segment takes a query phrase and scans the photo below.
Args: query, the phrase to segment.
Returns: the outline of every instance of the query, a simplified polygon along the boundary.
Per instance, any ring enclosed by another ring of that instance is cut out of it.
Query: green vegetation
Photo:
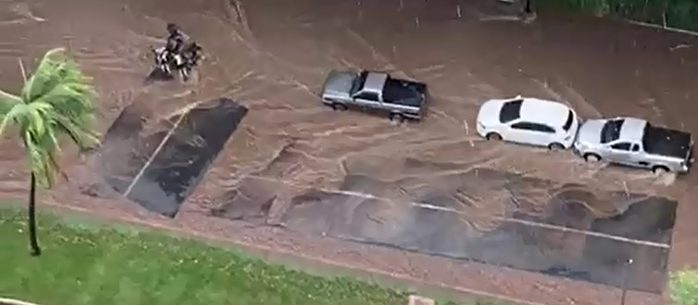
[[[662,26],[688,30],[698,31],[698,1],[692,0],[533,0],[534,4],[544,8],[546,7],[561,8],[589,12],[599,16],[627,19],[640,22],[650,23]]]
[[[51,305],[140,305],[170,305],[174,304],[205,305],[281,304],[286,305],[403,305],[407,303],[407,293],[349,279],[320,277],[266,263],[231,250],[217,247],[194,240],[171,237],[155,231],[148,231],[126,226],[117,226],[72,219],[65,216],[48,216],[39,214],[43,245],[49,250],[39,258],[28,256],[24,253],[25,245],[23,236],[24,220],[19,209],[0,207],[0,239],[2,243],[0,254],[0,296]],[[475,301],[463,305],[484,305],[493,303]]]
[[[96,140],[89,126],[93,113],[92,99],[94,95],[94,89],[89,79],[83,75],[76,62],[65,56],[64,49],[56,48],[47,52],[32,75],[28,78],[20,60],[20,67],[25,82],[18,96],[0,90],[0,137],[8,127],[13,127],[22,141],[31,168],[30,191],[28,207],[30,249],[33,256],[39,255],[41,251],[37,241],[35,214],[35,198],[37,182],[41,185],[49,187],[53,184],[53,176],[61,171],[56,158],[60,150],[58,137],[66,134],[80,149],[85,149]]]
[[[685,270],[682,270],[672,274],[668,287],[671,298],[675,305],[698,305],[698,269],[689,269]]]

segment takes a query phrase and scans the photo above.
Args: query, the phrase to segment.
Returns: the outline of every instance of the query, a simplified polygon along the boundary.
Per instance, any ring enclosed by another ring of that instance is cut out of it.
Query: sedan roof
[[[529,122],[545,124],[554,127],[562,127],[566,122],[571,110],[569,107],[561,103],[545,100],[534,98],[522,98],[523,102],[520,109],[520,115],[521,120]]]

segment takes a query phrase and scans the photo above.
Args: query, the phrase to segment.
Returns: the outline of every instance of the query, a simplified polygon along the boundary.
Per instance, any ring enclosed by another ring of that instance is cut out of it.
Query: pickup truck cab
[[[423,115],[426,101],[427,89],[427,84],[411,81],[392,78],[388,73],[380,72],[363,71],[359,72],[351,71],[331,71],[327,77],[321,94],[323,103],[337,110],[345,110],[350,108],[359,109],[364,111],[377,110],[388,115],[391,120],[402,121],[407,118],[420,121]]]
[[[681,131],[655,126],[642,119],[625,117],[615,117],[617,118],[588,120],[581,126],[573,149],[588,162],[605,160],[609,162],[634,167],[651,169],[654,173],[669,172],[684,173],[688,171],[693,161],[693,140],[691,134]]]

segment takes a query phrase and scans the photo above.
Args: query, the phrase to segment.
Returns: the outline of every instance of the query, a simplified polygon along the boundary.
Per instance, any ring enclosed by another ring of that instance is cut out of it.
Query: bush
[[[672,274],[669,284],[670,297],[675,305],[698,305],[698,269],[689,269],[685,270],[682,270]]]

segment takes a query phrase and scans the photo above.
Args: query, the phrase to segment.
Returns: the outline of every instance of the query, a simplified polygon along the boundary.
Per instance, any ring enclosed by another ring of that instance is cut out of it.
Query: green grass
[[[84,221],[49,215],[40,215],[40,241],[45,253],[40,257],[29,257],[27,248],[24,213],[14,208],[0,208],[0,296],[51,305],[140,305],[170,305],[177,304],[198,305],[238,305],[249,304],[318,305],[322,304],[343,305],[394,305],[407,303],[407,293],[345,278],[329,278],[312,275],[267,263],[231,250],[188,239],[174,237],[153,231],[140,230],[123,226],[113,227],[93,221]],[[473,301],[467,305],[484,305],[493,303]]]
[[[668,287],[670,297],[676,305],[698,305],[698,269],[684,269],[676,272],[672,272]]]

